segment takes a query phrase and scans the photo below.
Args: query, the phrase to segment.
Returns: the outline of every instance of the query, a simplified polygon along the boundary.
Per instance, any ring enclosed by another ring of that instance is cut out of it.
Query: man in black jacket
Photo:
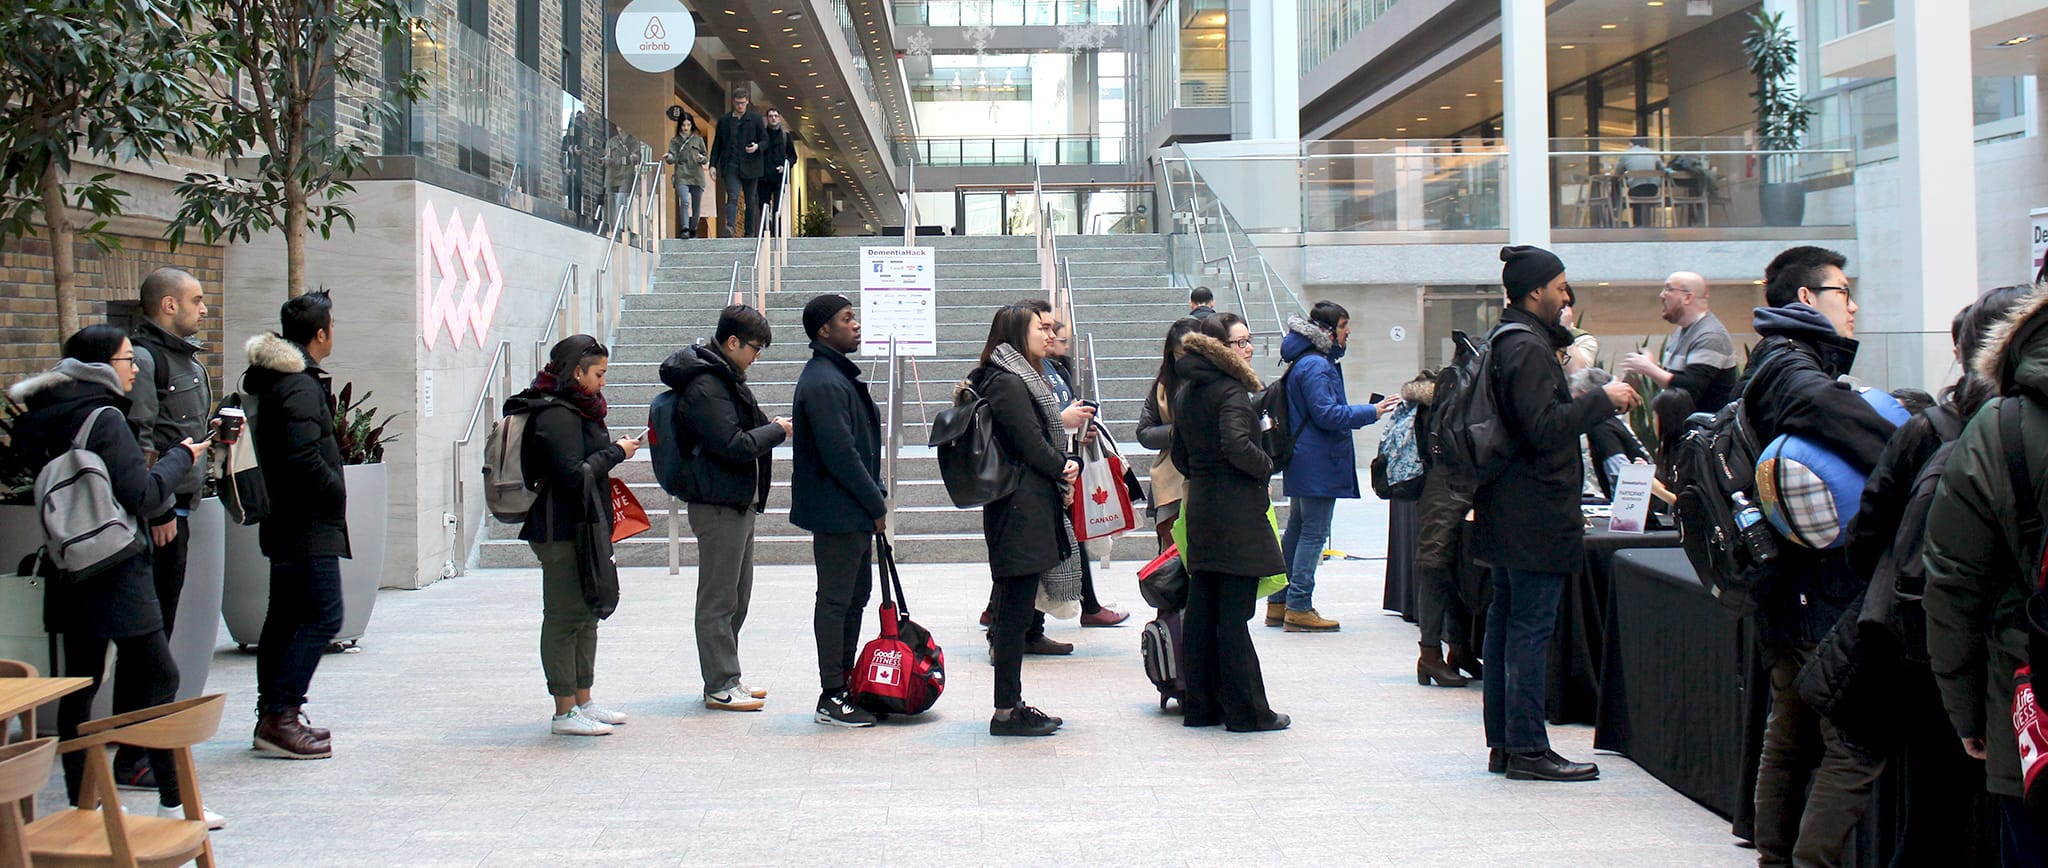
[[[1484,715],[1490,771],[1506,773],[1511,780],[1585,781],[1598,777],[1597,765],[1568,761],[1550,748],[1544,724],[1548,649],[1565,580],[1583,561],[1583,520],[1579,506],[1584,477],[1578,439],[1603,421],[1640,401],[1632,386],[1616,381],[1572,399],[1563,370],[1561,352],[1572,343],[1572,335],[1558,320],[1571,294],[1562,262],[1546,249],[1519,245],[1501,250],[1507,304],[1488,351],[1497,415],[1517,444],[1515,455],[1499,476],[1478,486],[1474,500],[1477,517],[1472,539],[1476,559],[1491,566],[1494,594],[1486,617]]]
[[[773,450],[792,433],[790,418],[767,419],[746,382],[745,372],[772,341],[771,323],[758,311],[747,305],[732,305],[722,310],[712,343],[678,349],[660,368],[662,382],[678,393],[678,448],[687,461],[682,482],[691,530],[697,539],[699,565],[695,633],[706,706],[718,710],[751,711],[762,709],[767,691],[742,684],[736,637],[747,616],[753,582],[753,541],[756,516],[765,510],[770,483]]]
[[[318,366],[334,349],[331,299],[324,290],[290,300],[282,306],[280,334],[259,334],[246,344],[251,367],[242,379],[245,401],[252,403],[251,428],[271,507],[259,528],[260,547],[271,563],[269,604],[258,650],[258,719],[253,746],[269,754],[294,759],[319,759],[332,755],[327,730],[307,727],[301,711],[312,677],[327,646],[339,631],[343,620],[339,559],[350,556],[343,466],[334,427],[331,376]]]
[[[857,366],[846,356],[859,348],[861,328],[850,299],[837,294],[814,297],[803,309],[802,322],[814,354],[799,376],[793,400],[792,524],[812,532],[817,582],[814,622],[821,692],[813,719],[820,724],[854,727],[873,726],[874,716],[851,703],[845,691],[858,647],[863,611],[872,590],[872,539],[886,529],[887,507],[880,479],[881,432],[879,410]]]
[[[1842,549],[1807,549],[1773,530],[1779,555],[1774,574],[1764,580],[1756,623],[1770,663],[1771,705],[1757,774],[1755,840],[1760,865],[1837,864],[1849,834],[1868,805],[1871,786],[1881,767],[1851,750],[1830,723],[1799,698],[1795,679],[1818,643],[1864,587]],[[1795,247],[1782,252],[1765,270],[1768,307],[1755,309],[1752,323],[1762,339],[1753,353],[1740,398],[1760,446],[1784,434],[1798,435],[1844,459],[1866,475],[1877,464],[1895,428],[1839,377],[1850,370],[1858,349],[1853,333],[1857,308],[1840,253],[1816,247]]]
[[[749,111],[750,97],[745,90],[736,90],[732,96],[732,111],[718,119],[710,155],[711,166],[718,172],[719,193],[722,204],[722,235],[729,238],[738,235],[738,210],[745,202],[747,234],[751,235],[758,224],[758,193],[755,182],[761,175],[762,151],[767,143],[766,126],[760,116]]]

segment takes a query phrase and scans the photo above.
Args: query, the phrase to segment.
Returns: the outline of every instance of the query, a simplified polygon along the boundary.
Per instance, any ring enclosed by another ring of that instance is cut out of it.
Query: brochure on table
[[[937,325],[933,247],[862,247],[860,255],[862,347],[863,354],[887,355],[891,337],[895,337],[898,354],[910,356],[937,356]]]
[[[1621,468],[1616,480],[1609,529],[1616,533],[1641,534],[1646,532],[1652,485],[1655,470],[1654,466],[1647,464],[1630,464]]]

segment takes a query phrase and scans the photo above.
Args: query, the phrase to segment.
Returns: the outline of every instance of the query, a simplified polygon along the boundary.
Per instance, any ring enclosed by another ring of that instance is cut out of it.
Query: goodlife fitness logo
[[[451,209],[446,226],[442,226],[431,201],[422,207],[419,282],[424,341],[431,350],[435,345],[444,323],[455,347],[461,347],[465,332],[473,335],[476,347],[482,348],[502,294],[503,279],[483,216],[479,213],[468,230],[463,227],[459,209]]]

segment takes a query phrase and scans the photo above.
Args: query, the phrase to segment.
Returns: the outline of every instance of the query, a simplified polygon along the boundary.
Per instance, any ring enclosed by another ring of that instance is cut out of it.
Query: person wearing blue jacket
[[[1332,301],[1318,301],[1307,318],[1291,315],[1280,353],[1290,366],[1282,381],[1287,392],[1289,430],[1295,433],[1295,447],[1284,473],[1284,490],[1291,507],[1281,547],[1289,568],[1289,585],[1267,599],[1266,626],[1283,626],[1286,632],[1335,632],[1340,622],[1321,617],[1312,604],[1315,576],[1330,533],[1336,499],[1360,497],[1352,432],[1374,423],[1378,417],[1400,405],[1399,397],[1387,398],[1379,404],[1348,404],[1341,364],[1350,333],[1348,310]]]

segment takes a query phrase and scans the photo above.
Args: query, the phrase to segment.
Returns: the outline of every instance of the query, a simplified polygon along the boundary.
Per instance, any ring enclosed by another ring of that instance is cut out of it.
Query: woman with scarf
[[[537,494],[519,536],[530,544],[542,567],[543,617],[539,649],[545,678],[555,706],[550,730],[557,735],[599,736],[626,722],[626,716],[597,705],[591,700],[598,621],[616,605],[615,576],[606,601],[601,582],[578,550],[578,533],[609,542],[612,517],[609,507],[610,470],[636,453],[641,441],[631,437],[610,441],[606,423],[607,403],[602,394],[608,367],[608,349],[593,337],[579,334],[564,339],[551,349],[550,360],[528,389],[506,401],[505,415],[530,414],[521,448],[524,477]]]
[[[1182,340],[1187,352],[1174,363],[1182,381],[1173,401],[1172,459],[1186,477],[1181,517],[1188,549],[1181,554],[1191,577],[1183,633],[1187,685],[1183,726],[1196,727],[1223,725],[1233,733],[1287,729],[1291,718],[1272,711],[1265,695],[1259,662],[1245,622],[1252,617],[1260,577],[1287,572],[1268,514],[1274,460],[1261,444],[1261,418],[1249,395],[1262,387],[1249,364],[1253,346],[1248,325],[1235,313],[1218,313],[1203,320],[1198,331]]]
[[[1015,492],[983,507],[984,530],[996,594],[990,634],[991,659],[995,669],[994,713],[988,730],[997,736],[1045,736],[1056,732],[1064,721],[1024,704],[1021,694],[1021,664],[1026,635],[1042,587],[1048,599],[1076,599],[1081,578],[1080,554],[1067,513],[1081,464],[1066,448],[1067,421],[1040,370],[1056,335],[1052,317],[1021,305],[1009,305],[996,312],[978,366],[965,383],[988,401],[997,439],[1006,455],[1023,469]],[[1081,409],[1069,408],[1078,425]]]
[[[1173,422],[1171,402],[1181,382],[1174,365],[1186,352],[1182,345],[1185,336],[1195,331],[1201,321],[1187,316],[1173,323],[1166,334],[1160,368],[1141,408],[1136,437],[1141,445],[1156,452],[1149,476],[1152,487],[1149,497],[1160,553],[1172,544],[1171,529],[1179,514],[1185,481],[1171,461],[1170,451]]]
[[[125,417],[136,374],[134,350],[124,329],[104,323],[85,327],[63,343],[63,357],[51,371],[20,382],[9,391],[28,411],[16,424],[13,446],[28,465],[40,467],[69,450],[82,430],[86,448],[104,460],[115,497],[125,511],[139,519],[160,514],[208,444],[187,439],[148,466]],[[89,717],[95,697],[102,684],[109,644],[115,648],[113,711],[120,714],[172,701],[179,686],[179,673],[168,646],[161,608],[155,589],[152,554],[144,534],[139,548],[119,564],[74,582],[49,582],[44,614],[47,631],[62,636],[64,672],[92,678],[92,686],[59,700],[59,737],[71,740]],[[176,764],[168,751],[150,750],[147,755],[159,792],[159,816],[183,819]],[[76,805],[82,780],[84,754],[65,753],[63,765],[68,798]],[[205,812],[210,829],[225,825],[219,816]]]

